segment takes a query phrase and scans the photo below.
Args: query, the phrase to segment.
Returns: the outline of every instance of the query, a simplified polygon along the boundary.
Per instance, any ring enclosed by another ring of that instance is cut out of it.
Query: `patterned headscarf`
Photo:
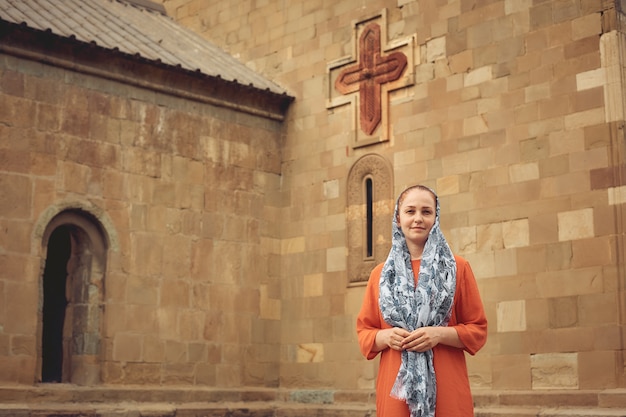
[[[456,264],[453,254],[444,237],[439,224],[440,213],[439,200],[434,191],[424,186],[413,186],[402,192],[396,204],[392,227],[392,248],[381,272],[379,305],[384,319],[391,326],[403,328],[411,332],[421,327],[432,326],[447,326],[449,320],[456,287]],[[403,350],[401,365],[390,396],[407,401],[411,417],[419,417],[434,416],[436,397],[436,383],[432,349],[422,353]],[[411,263],[411,259],[405,237],[397,222],[400,199],[410,189],[420,189],[432,192],[436,201],[436,215],[434,224],[425,243],[418,275],[418,283],[416,289]]]

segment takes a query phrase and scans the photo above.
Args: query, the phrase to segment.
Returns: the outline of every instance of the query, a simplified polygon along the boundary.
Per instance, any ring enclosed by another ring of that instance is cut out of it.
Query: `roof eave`
[[[248,113],[280,121],[284,120],[287,109],[294,98],[286,94],[278,94],[268,89],[263,90],[252,85],[248,85],[205,74],[199,69],[195,71],[147,59],[139,55],[132,55],[116,50],[107,49],[93,43],[89,44],[72,38],[60,37],[48,31],[41,31],[30,28],[25,25],[18,25],[0,19],[0,52],[99,77],[113,80],[138,87]]]

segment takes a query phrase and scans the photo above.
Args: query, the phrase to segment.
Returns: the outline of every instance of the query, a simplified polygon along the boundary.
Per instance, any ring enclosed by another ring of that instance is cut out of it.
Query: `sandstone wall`
[[[49,221],[65,211],[88,213],[106,246],[106,259],[98,265],[99,271],[82,270],[105,277],[89,290],[100,291],[100,341],[91,346],[94,354],[82,364],[90,375],[80,377],[80,381],[131,384],[191,384],[227,387],[245,385],[276,386],[278,379],[277,364],[280,344],[278,268],[278,219],[281,148],[281,123],[232,110],[103,79],[9,55],[0,55],[0,294],[0,382],[31,384],[41,379],[42,278]]]
[[[442,199],[443,226],[454,251],[469,259],[478,279],[490,324],[489,343],[469,364],[474,388],[509,389],[584,389],[623,386],[624,261],[623,228],[625,195],[624,173],[623,18],[620,1],[575,0],[325,1],[320,0],[235,2],[192,0],[162,0],[170,15],[288,89],[297,98],[290,111],[282,162],[284,207],[280,212],[282,310],[280,384],[289,387],[373,388],[376,362],[366,362],[357,351],[354,323],[364,288],[348,285],[346,211],[350,168],[362,157],[372,153],[382,156],[393,166],[393,196],[408,184],[425,183],[437,189]],[[355,100],[328,104],[337,98],[333,69],[342,61],[357,60],[356,27],[369,19],[381,25],[384,42],[410,44],[412,80],[388,95],[388,141],[379,130],[365,139],[356,119]],[[355,147],[354,137],[374,144]]]

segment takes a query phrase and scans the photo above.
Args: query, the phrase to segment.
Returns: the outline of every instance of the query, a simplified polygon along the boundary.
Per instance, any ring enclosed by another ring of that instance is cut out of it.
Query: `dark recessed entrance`
[[[43,278],[43,318],[42,341],[42,373],[41,377],[43,382],[62,382],[63,358],[64,330],[67,302],[66,292],[68,271],[67,267],[71,252],[71,242],[69,228],[64,225],[54,230],[50,237],[47,247],[47,255]]]
[[[100,222],[91,214],[79,209],[70,209],[60,213],[51,220],[42,239],[46,249],[46,258],[41,280],[42,290],[40,364],[40,381],[48,383],[70,383],[82,385],[93,385],[101,382],[101,326],[104,306],[103,299],[106,258],[106,240]]]

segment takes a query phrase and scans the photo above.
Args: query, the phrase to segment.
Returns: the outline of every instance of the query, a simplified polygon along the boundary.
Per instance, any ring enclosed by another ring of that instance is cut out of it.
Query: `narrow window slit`
[[[366,194],[366,241],[366,256],[369,258],[373,256],[373,186],[373,182],[371,178],[367,178],[365,182]]]

